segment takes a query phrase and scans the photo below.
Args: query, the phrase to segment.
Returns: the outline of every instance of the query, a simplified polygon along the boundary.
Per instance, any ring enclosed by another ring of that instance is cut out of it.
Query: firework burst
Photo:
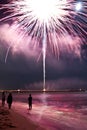
[[[3,16],[5,16],[0,19],[1,23],[3,21],[10,21],[14,24],[15,21],[15,29],[18,30],[20,29],[22,32],[21,34],[24,38],[24,36],[29,35],[31,38],[31,40],[34,39],[38,42],[34,42],[38,45],[37,43],[41,44],[43,40],[42,40],[44,36],[44,25],[45,27],[46,34],[47,40],[47,45],[48,43],[50,47],[58,53],[62,44],[66,46],[70,45],[72,49],[72,43],[71,46],[69,41],[67,41],[62,43],[61,39],[65,39],[66,35],[69,35],[71,38],[72,40],[72,37],[76,37],[78,36],[82,42],[83,34],[84,32],[85,36],[87,33],[85,27],[86,29],[87,21],[87,2],[84,0],[81,3],[77,4],[79,3],[75,0],[14,0],[6,4],[1,4],[0,6],[0,10],[4,10]],[[80,8],[82,5],[82,10],[80,10]]]

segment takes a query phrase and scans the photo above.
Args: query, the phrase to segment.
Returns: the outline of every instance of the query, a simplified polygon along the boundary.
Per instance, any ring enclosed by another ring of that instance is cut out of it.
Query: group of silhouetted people
[[[7,99],[8,108],[10,109],[12,104],[13,98],[11,93],[9,93]],[[2,92],[2,107],[4,107],[6,99],[5,92]]]
[[[7,101],[8,107],[10,110],[12,105],[13,100],[12,93],[10,92],[7,97]],[[29,110],[33,109],[32,108],[32,97],[30,93],[28,99]],[[4,107],[6,99],[6,97],[5,92],[2,92],[2,107]]]

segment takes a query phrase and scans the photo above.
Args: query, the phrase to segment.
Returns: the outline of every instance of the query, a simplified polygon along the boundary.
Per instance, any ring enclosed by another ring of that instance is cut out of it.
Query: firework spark
[[[69,51],[73,50],[77,52],[80,48],[80,44],[81,45],[84,38],[87,34],[87,29],[86,31],[87,25],[87,4],[86,0],[82,0],[81,4],[80,2],[79,4],[78,1],[74,0],[14,0],[6,4],[1,4],[0,6],[0,10],[4,10],[2,18],[0,20],[2,22],[7,22],[11,21],[12,25],[11,26],[12,28],[15,27],[14,30],[15,30],[19,33],[19,37],[24,39],[26,36],[30,44],[33,43],[34,47],[40,45],[41,43],[42,47],[43,56],[43,60],[44,76],[43,74],[44,80],[44,87],[45,85],[45,64],[46,52],[47,46],[50,48],[59,56],[60,52],[66,48],[68,52]],[[71,41],[74,39],[76,41],[77,38],[78,40],[78,42],[73,42],[73,45]],[[11,44],[11,46],[14,46],[14,44]],[[8,48],[7,55],[9,50]],[[6,54],[6,58],[7,60],[7,56]],[[67,35],[68,39],[66,37]]]

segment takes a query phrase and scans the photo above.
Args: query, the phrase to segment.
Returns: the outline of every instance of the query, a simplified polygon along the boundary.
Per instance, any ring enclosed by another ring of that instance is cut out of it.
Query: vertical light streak
[[[46,31],[46,26],[44,22],[44,24],[43,27],[44,25],[43,30],[43,39],[42,48],[43,62],[43,90],[45,90],[45,84],[46,80],[45,82],[46,78],[46,48],[47,44]]]

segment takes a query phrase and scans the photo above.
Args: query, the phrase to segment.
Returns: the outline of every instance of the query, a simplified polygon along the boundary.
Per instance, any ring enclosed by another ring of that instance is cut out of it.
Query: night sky
[[[43,87],[42,82],[43,84],[43,63],[42,58],[41,47],[38,47],[34,48],[30,46],[27,47],[25,41],[22,41],[21,46],[21,47],[15,49],[11,47],[10,47],[6,62],[5,61],[7,50],[11,41],[14,41],[15,38],[16,40],[17,34],[14,34],[14,32],[11,33],[10,31],[10,27],[11,21],[3,22],[1,20],[0,25],[0,89],[42,89]],[[87,89],[87,43],[87,35],[85,34],[83,34],[83,44],[81,44],[79,51],[77,50],[73,51],[69,51],[69,52],[63,49],[60,54],[59,57],[53,52],[52,51],[48,45],[48,47],[46,57],[46,87],[49,91],[49,89],[55,90],[53,89],[72,89],[83,88]],[[3,14],[4,10],[3,9],[0,13],[0,18],[1,18],[6,14]],[[3,0],[3,4],[8,2],[7,0]],[[87,21],[85,23],[87,26]],[[87,30],[87,28],[84,29]],[[74,39],[73,42],[75,42]]]

